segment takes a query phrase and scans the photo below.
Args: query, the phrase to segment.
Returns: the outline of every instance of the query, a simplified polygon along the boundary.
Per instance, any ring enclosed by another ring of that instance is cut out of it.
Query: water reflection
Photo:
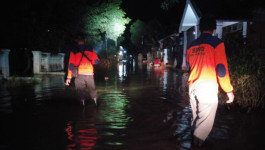
[[[110,89],[108,89],[108,92],[104,93],[102,93],[102,101],[101,108],[97,111],[99,111],[98,121],[100,122],[104,122],[108,123],[105,125],[112,128],[126,128],[126,125],[130,118],[126,113],[125,110],[129,108],[129,100],[127,96],[121,91]]]
[[[59,94],[60,93],[64,92],[65,87],[64,76],[41,76],[40,78],[42,79],[41,84],[35,84],[34,88],[35,98],[36,101],[40,101],[44,100],[51,99],[52,94],[55,93]]]
[[[97,127],[100,131],[100,135],[104,136],[101,140],[101,144],[102,146],[106,145],[111,146],[117,146],[125,144],[120,139],[120,137],[124,137],[126,134],[125,129],[129,128],[128,127],[128,123],[132,121],[132,119],[126,112],[126,110],[130,108],[130,100],[123,91],[123,88],[119,88],[117,84],[108,84],[108,86],[105,86],[104,91],[100,92],[101,96],[101,104],[99,109],[98,110],[97,123]]]
[[[162,122],[166,124],[167,125],[171,125],[169,129],[171,133],[171,136],[176,138],[177,142],[182,148],[189,149],[191,146],[190,122],[191,116],[191,109],[189,105],[189,101],[187,100],[186,93],[186,76],[180,74],[169,69],[164,69],[154,68],[154,70],[155,78],[159,81],[160,95],[160,99],[167,104],[169,104],[169,109]]]
[[[96,121],[97,113],[96,109],[91,108],[89,109],[91,110],[80,113],[76,116],[75,120],[69,121],[68,120],[67,125],[65,131],[67,134],[69,142],[68,143],[66,147],[67,150],[79,149],[82,150],[92,150],[93,148],[96,144],[97,139],[101,136],[98,135],[98,132],[96,126]]]
[[[127,65],[121,62],[118,66],[118,72],[114,73],[109,73],[112,75],[109,80],[104,82],[96,83],[100,99],[100,105],[98,108],[91,105],[86,107],[85,111],[79,110],[70,120],[66,122],[66,126],[65,131],[67,133],[69,141],[67,145],[67,150],[100,149],[115,149],[124,145],[125,144],[123,139],[127,134],[128,124],[133,121],[133,120],[125,110],[130,109],[130,99],[124,91],[125,88],[123,84],[127,78]]]
[[[34,84],[30,83],[10,84],[1,83],[0,90],[0,111],[1,115],[0,120],[0,147],[6,147],[6,149],[22,149],[30,147],[33,149],[44,150],[50,149],[87,150],[92,149],[96,150],[115,149],[129,150],[142,149],[161,149],[174,150],[180,147],[189,149],[191,145],[190,123],[191,113],[189,102],[186,96],[186,76],[171,69],[148,68],[146,64],[131,65],[134,69],[128,69],[126,64],[120,64],[116,67],[120,70],[112,73],[108,81],[99,81],[95,83],[100,96],[100,107],[95,107],[90,102],[84,111],[75,102],[75,89],[72,87],[66,88],[64,84],[64,77],[60,76],[42,76],[42,83]],[[206,143],[214,143],[214,148],[210,147],[203,148],[207,150],[218,149],[258,149],[258,146],[264,147],[264,138],[258,138],[265,134],[263,130],[265,123],[264,115],[260,114],[245,114],[238,111],[223,109],[219,107],[216,116],[214,127]],[[143,70],[136,70],[137,66]]]
[[[0,88],[1,103],[0,104],[0,111],[5,111],[3,112],[9,113],[13,112],[14,109],[18,109],[29,106],[33,107],[36,105],[40,105],[42,101],[43,102],[45,103],[49,100],[53,99],[54,95],[59,95],[63,93],[65,89],[64,82],[64,76],[38,76],[35,78],[40,78],[41,82],[42,83],[35,83],[33,80],[35,79],[22,79],[16,80],[2,81]]]
[[[191,138],[190,125],[191,111],[189,106],[187,106],[183,108],[173,109],[169,112],[168,113],[164,121],[166,123],[170,123],[171,125],[171,130],[172,134],[177,140],[179,144],[182,148],[187,148],[187,149],[191,148]],[[179,110],[182,109],[181,111]]]
[[[7,82],[2,81],[0,84],[1,84],[0,87],[0,100],[1,98],[0,105],[0,113],[12,113],[13,111],[11,105],[12,105],[11,100],[10,93],[7,89]]]
[[[125,78],[126,75],[127,77],[126,67],[126,63],[122,62],[118,63],[118,69],[119,75],[118,73],[119,77],[119,80],[124,80]]]

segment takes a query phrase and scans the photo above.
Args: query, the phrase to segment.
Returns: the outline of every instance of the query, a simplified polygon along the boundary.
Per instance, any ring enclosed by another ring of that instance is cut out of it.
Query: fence
[[[64,75],[64,58],[65,54],[63,53],[53,54],[46,52],[36,51],[32,51],[33,55],[33,73],[36,74],[53,74]]]

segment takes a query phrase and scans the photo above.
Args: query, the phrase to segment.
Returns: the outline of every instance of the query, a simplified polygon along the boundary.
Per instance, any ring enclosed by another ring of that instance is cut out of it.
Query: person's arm
[[[222,42],[216,47],[215,52],[215,61],[217,74],[217,78],[220,86],[227,94],[228,100],[225,102],[229,103],[233,102],[234,98],[233,90],[233,86],[231,84],[228,67],[227,60],[226,56],[224,43]]]
[[[92,64],[98,64],[99,63],[99,59],[94,49],[93,48],[92,57]]]
[[[72,70],[74,66],[74,60],[75,58],[73,52],[70,52],[70,56],[68,64],[67,77],[65,85],[68,86],[69,86],[72,78]]]

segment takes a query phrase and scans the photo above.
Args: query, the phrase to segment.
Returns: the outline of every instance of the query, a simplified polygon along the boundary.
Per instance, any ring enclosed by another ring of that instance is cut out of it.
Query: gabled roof
[[[194,3],[190,1],[192,0],[186,0],[186,3],[182,17],[179,28],[179,32],[186,30],[185,26],[186,27],[188,27],[193,26],[197,24],[201,15],[201,14],[200,10],[196,7],[196,5],[192,4]]]

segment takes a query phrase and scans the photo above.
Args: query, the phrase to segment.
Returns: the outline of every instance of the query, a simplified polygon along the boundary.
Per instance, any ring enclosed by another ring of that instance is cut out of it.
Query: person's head
[[[209,14],[205,14],[207,15],[202,16],[199,23],[199,28],[200,32],[214,32],[215,29],[216,31],[216,20],[214,16]]]
[[[76,35],[75,40],[75,41],[78,45],[85,44],[86,38],[85,34],[81,33],[80,33]]]

